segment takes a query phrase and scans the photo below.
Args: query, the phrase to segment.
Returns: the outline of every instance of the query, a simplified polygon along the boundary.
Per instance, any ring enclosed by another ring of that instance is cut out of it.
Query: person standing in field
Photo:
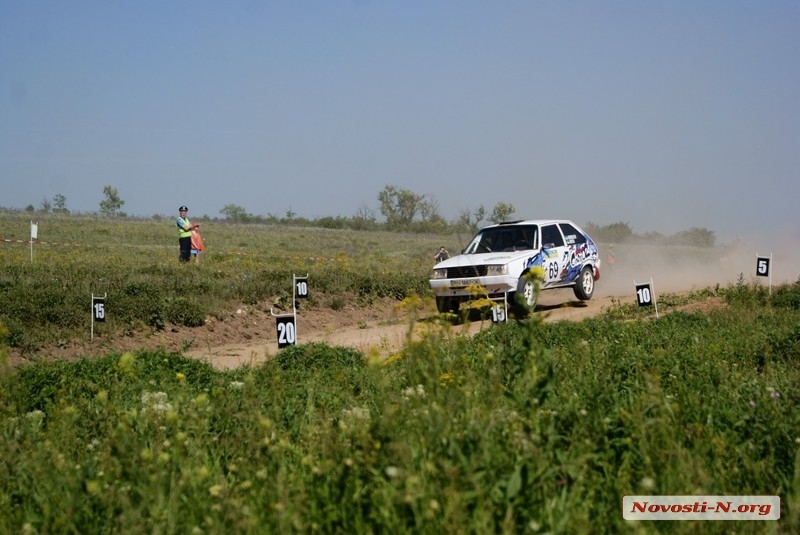
[[[188,211],[188,207],[184,205],[179,207],[179,216],[176,221],[177,228],[179,233],[179,243],[180,251],[179,260],[181,263],[185,263],[189,262],[191,256],[192,242],[191,235],[193,230],[199,228],[199,224],[192,224],[187,215]]]
[[[437,263],[441,262],[450,258],[449,251],[444,247],[446,246],[441,246],[437,253],[435,254],[434,259]]]
[[[606,264],[609,269],[616,263],[616,256],[614,248],[614,244],[609,244],[606,254]]]
[[[202,238],[198,230],[196,228],[191,231],[191,255],[197,265],[200,263],[200,253],[204,250],[204,246]]]

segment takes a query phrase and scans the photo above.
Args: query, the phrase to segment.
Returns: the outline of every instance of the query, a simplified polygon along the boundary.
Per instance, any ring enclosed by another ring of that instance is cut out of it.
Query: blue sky
[[[216,216],[226,204],[237,204],[253,214],[283,216],[290,210],[301,217],[352,216],[365,207],[380,216],[377,194],[388,184],[428,196],[447,220],[463,211],[509,201],[519,217],[564,218],[600,224],[627,221],[636,232],[672,232],[704,226],[723,238],[800,232],[796,208],[800,194],[800,1],[472,1],[199,0],[75,1],[2,0],[0,8],[0,207],[23,208],[62,193],[71,211],[97,211],[105,183],[117,188],[129,215],[175,215],[179,204],[189,204],[191,217]]]

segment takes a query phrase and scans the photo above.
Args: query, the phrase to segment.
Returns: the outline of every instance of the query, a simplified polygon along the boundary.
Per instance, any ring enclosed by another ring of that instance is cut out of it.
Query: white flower
[[[172,405],[168,401],[168,395],[164,392],[151,392],[143,391],[141,398],[144,410],[151,410],[157,412],[165,412],[172,409]]]
[[[399,477],[401,474],[401,469],[395,466],[389,466],[385,468],[385,473],[388,477],[392,478]]]
[[[355,407],[350,409],[342,409],[342,417],[344,418],[358,420],[370,420],[370,413],[369,409],[359,407]]]
[[[422,384],[419,384],[414,387],[411,386],[404,389],[401,392],[404,398],[407,400],[413,397],[418,397],[422,398],[426,395],[424,387]]]
[[[25,414],[25,417],[31,420],[34,420],[39,422],[44,419],[44,412],[40,410],[36,409]]]

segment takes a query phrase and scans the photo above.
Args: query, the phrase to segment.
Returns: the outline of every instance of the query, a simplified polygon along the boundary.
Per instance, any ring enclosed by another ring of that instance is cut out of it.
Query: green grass
[[[797,387],[800,382],[800,282],[766,290],[744,283],[661,297],[665,313],[658,319],[636,307],[614,306],[604,315],[580,322],[542,323],[540,316],[488,328],[472,338],[445,336],[446,322],[411,326],[427,333],[381,363],[350,349],[315,343],[290,347],[259,366],[222,372],[176,353],[142,351],[67,362],[42,360],[12,369],[6,365],[7,346],[77,332],[81,324],[63,311],[88,305],[88,294],[108,291],[111,314],[132,310],[126,324],[159,328],[146,318],[172,321],[169,304],[185,298],[177,310],[224,310],[246,294],[266,295],[307,270],[314,284],[326,284],[331,294],[346,287],[361,299],[393,291],[406,294],[409,280],[423,287],[433,247],[390,234],[353,235],[349,245],[300,228],[307,240],[328,243],[311,257],[305,248],[289,255],[274,244],[295,247],[296,239],[253,232],[236,246],[256,251],[251,256],[220,249],[199,266],[178,266],[172,237],[165,234],[166,243],[149,245],[137,238],[129,249],[97,238],[91,248],[37,250],[31,264],[27,247],[0,248],[0,290],[4,303],[0,337],[0,533],[406,533],[796,533],[800,528],[800,416]],[[779,495],[783,504],[780,522],[624,522],[621,513],[622,496],[635,494]],[[681,312],[674,309],[709,296],[724,299],[728,306],[704,313]],[[80,219],[70,235],[90,235],[89,227],[107,222]],[[370,277],[353,266],[361,260],[382,276]],[[231,227],[227,240],[246,230]],[[298,260],[281,265],[283,254]],[[150,248],[148,254],[119,253]],[[37,335],[33,321],[44,322]]]
[[[350,532],[753,533],[793,533],[799,528],[800,450],[798,295],[799,284],[779,288],[765,300],[761,288],[737,287],[718,291],[736,296],[726,309],[703,314],[675,312],[659,318],[620,322],[610,314],[585,321],[544,324],[537,318],[496,326],[470,339],[447,340],[435,328],[387,362],[371,362],[354,350],[310,344],[288,348],[261,366],[223,373],[174,353],[131,353],[75,362],[40,362],[4,373],[0,387],[0,446],[6,453],[0,466],[0,532],[251,533],[274,532]],[[781,495],[783,511],[779,522],[624,522],[621,517],[621,497],[630,494]]]
[[[177,235],[173,220],[113,220],[83,216],[49,216],[39,222],[39,240],[31,256],[30,247],[24,244],[0,243],[0,318],[10,331],[10,345],[32,352],[67,339],[82,337],[89,329],[89,305],[91,295],[107,295],[108,317],[102,332],[108,337],[135,330],[160,330],[171,324],[197,327],[209,316],[224,318],[243,304],[282,308],[291,308],[292,275],[309,275],[312,307],[329,301],[334,307],[342,296],[368,304],[379,298],[427,294],[432,255],[441,243],[454,243],[454,236],[253,225],[235,225],[222,222],[203,222],[202,229],[207,250],[199,265],[179,265]],[[30,223],[27,214],[0,212],[0,225],[19,239],[28,237]]]

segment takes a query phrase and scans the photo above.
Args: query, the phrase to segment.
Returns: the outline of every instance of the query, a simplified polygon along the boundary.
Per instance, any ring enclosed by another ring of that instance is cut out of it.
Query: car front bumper
[[[438,297],[465,297],[478,296],[481,289],[487,293],[490,297],[516,291],[517,283],[517,279],[512,277],[500,276],[493,277],[481,277],[465,279],[430,279],[429,282],[431,288]]]

